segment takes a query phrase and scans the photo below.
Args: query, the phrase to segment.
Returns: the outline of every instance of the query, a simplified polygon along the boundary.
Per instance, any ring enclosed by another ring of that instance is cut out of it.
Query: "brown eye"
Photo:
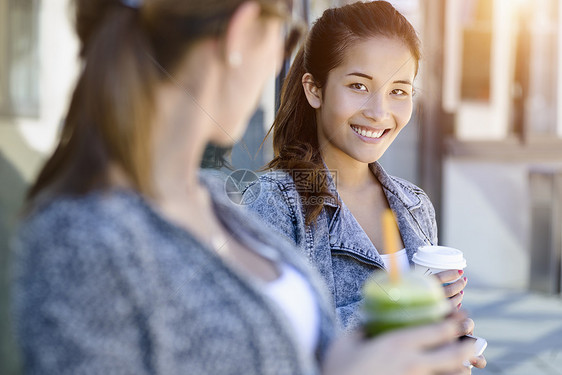
[[[392,96],[393,95],[400,96],[407,96],[409,95],[407,91],[400,89],[395,89],[391,91]]]
[[[350,85],[349,86],[349,87],[355,90],[364,91],[368,91],[365,85],[361,83],[354,83]]]

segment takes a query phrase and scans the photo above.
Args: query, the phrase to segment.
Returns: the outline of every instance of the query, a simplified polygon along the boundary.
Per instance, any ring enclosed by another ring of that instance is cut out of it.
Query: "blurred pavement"
[[[470,282],[465,291],[465,297],[463,301],[463,307],[476,324],[475,335],[487,338],[488,346],[484,353],[488,362],[487,369],[473,369],[473,375],[497,374],[508,375],[562,375],[562,297],[545,295],[537,293],[512,291],[506,290],[470,288]]]

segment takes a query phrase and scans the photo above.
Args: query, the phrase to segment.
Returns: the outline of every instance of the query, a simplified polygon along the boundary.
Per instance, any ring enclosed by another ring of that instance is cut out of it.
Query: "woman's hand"
[[[471,370],[463,365],[463,361],[471,357],[473,348],[471,343],[461,342],[456,340],[465,316],[458,314],[442,323],[398,330],[377,337],[373,339],[366,339],[361,332],[357,331],[347,334],[336,341],[329,350],[323,365],[323,375],[361,375],[365,374],[398,375],[414,374],[418,375],[449,374],[470,374]]]
[[[461,321],[459,327],[458,336],[469,335],[473,335],[475,325],[474,321],[470,318],[466,318]],[[482,355],[480,355],[475,357],[471,357],[469,360],[470,364],[478,368],[485,368],[487,364],[486,358]]]
[[[470,364],[474,366],[474,367],[481,368],[481,369],[486,367],[487,363],[487,362],[484,356],[483,355],[479,355],[481,356],[473,357],[469,360]]]
[[[461,306],[464,292],[463,290],[467,283],[467,278],[462,276],[462,270],[448,270],[433,275],[436,276],[442,284],[449,284],[444,286],[445,294],[450,300],[453,305],[459,310]],[[452,283],[450,283],[458,278],[458,280]]]

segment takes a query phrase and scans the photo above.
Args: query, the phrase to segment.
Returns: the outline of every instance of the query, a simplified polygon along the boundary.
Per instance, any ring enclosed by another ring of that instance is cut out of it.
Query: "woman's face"
[[[322,155],[333,157],[348,157],[364,163],[370,163],[379,159],[409,121],[413,107],[412,94],[416,68],[416,62],[409,49],[400,39],[382,37],[373,37],[355,44],[348,48],[343,62],[329,73],[325,87],[317,94],[321,97],[316,106],[318,140]]]

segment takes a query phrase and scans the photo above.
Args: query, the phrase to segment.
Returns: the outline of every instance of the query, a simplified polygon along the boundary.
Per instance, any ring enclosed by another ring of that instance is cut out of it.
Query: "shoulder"
[[[127,244],[131,239],[130,233],[134,232],[135,228],[142,227],[142,216],[138,213],[143,211],[140,197],[131,193],[119,192],[96,192],[77,197],[59,197],[38,208],[21,222],[15,241],[15,246],[21,256],[29,255],[34,257],[44,255],[66,254],[73,257],[79,257],[89,252],[98,257],[104,257],[104,248],[112,248]]]
[[[425,235],[433,244],[437,244],[437,230],[436,215],[434,207],[429,197],[423,189],[408,181],[398,177],[388,175],[388,179],[385,188],[392,192],[397,199],[401,202],[413,216],[423,230]]]
[[[429,199],[428,195],[425,192],[425,191],[413,183],[409,181],[399,177],[393,176],[389,176],[394,182],[404,190],[421,197]]]
[[[227,174],[221,171],[210,169],[201,169],[199,172],[199,178],[203,185],[208,189],[212,196],[216,196],[221,197],[226,195],[225,190],[225,184],[229,177]]]
[[[68,229],[78,229],[86,227],[91,231],[124,225],[131,220],[124,220],[123,214],[138,211],[145,211],[141,196],[126,190],[113,190],[109,191],[96,191],[80,196],[65,196],[59,197],[33,211],[24,221],[23,225],[49,230],[53,227]],[[60,224],[66,224],[61,228]]]
[[[296,191],[295,183],[291,174],[285,171],[278,170],[274,170],[266,173],[260,176],[259,181],[260,185],[275,187],[282,191]]]
[[[299,194],[298,193],[292,174],[288,172],[279,170],[274,170],[276,171],[271,171],[260,176],[256,184],[259,184],[264,192],[276,191],[277,190],[286,193],[291,196],[295,196]]]
[[[404,179],[394,176],[390,176],[396,187],[397,186],[402,190],[403,196],[403,200],[411,202],[412,207],[418,207],[422,209],[433,221],[435,217],[434,207],[429,197],[423,189],[412,183]]]
[[[139,233],[153,233],[146,226],[146,215],[138,215],[143,212],[139,197],[127,193],[99,192],[77,197],[58,197],[32,212],[22,223],[12,243],[14,288],[22,293],[15,293],[19,310],[33,315],[29,309],[36,305],[52,306],[58,300],[63,299],[79,305],[87,298],[103,298],[103,291],[114,291],[120,288],[119,283],[124,274],[119,266],[127,262],[135,273],[141,267],[139,262],[140,256],[138,250],[142,241]]]
[[[254,210],[277,210],[280,206],[284,207],[287,206],[294,215],[295,211],[300,210],[299,199],[299,195],[292,177],[289,173],[282,171],[271,171],[262,175],[255,181],[247,186],[243,194],[243,202]]]

